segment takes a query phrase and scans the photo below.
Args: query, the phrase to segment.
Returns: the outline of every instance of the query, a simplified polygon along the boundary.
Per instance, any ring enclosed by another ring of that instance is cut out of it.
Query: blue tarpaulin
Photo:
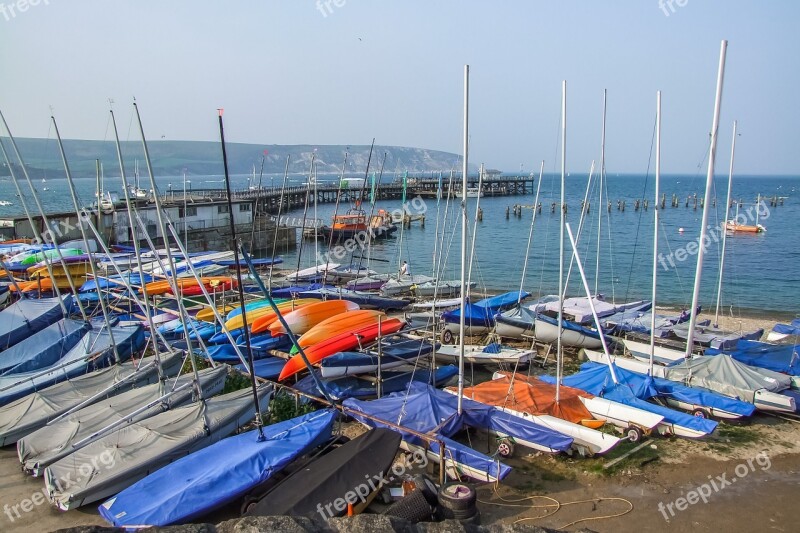
[[[615,370],[619,383],[614,383],[609,368],[605,365],[594,363],[585,363],[578,373],[563,378],[562,385],[574,387],[604,398],[655,413],[664,417],[664,422],[681,426],[705,433],[711,433],[717,428],[717,422],[703,418],[694,416],[645,401],[659,395],[657,388],[652,377],[622,369],[615,365]],[[539,376],[544,382],[555,383],[555,379],[551,376]],[[720,397],[726,406],[730,406],[729,399]]]
[[[494,316],[500,312],[516,305],[519,301],[528,297],[530,293],[523,291],[513,291],[479,301],[473,304],[472,303],[465,305],[465,324],[469,326],[484,326],[491,327],[494,323]],[[442,317],[445,322],[450,323],[459,323],[461,314],[460,309],[444,312]]]
[[[368,398],[376,396],[377,390],[374,381],[363,379],[353,376],[342,377],[322,380],[328,393],[335,399],[342,400],[349,398]],[[382,381],[382,394],[388,394],[406,391],[411,383],[427,384],[432,382],[431,371],[426,369],[418,369],[413,372],[401,371],[383,371],[381,375]],[[436,384],[440,386],[446,385],[450,379],[457,375],[458,369],[452,365],[446,365],[436,369],[434,376]],[[322,396],[313,378],[309,375],[297,382],[294,387],[302,392],[316,396]]]
[[[108,327],[95,327],[92,331],[88,332],[71,350],[49,367],[18,374],[11,374],[0,377],[0,405],[4,405],[33,392],[85,373],[115,363],[111,347],[111,335]],[[111,327],[120,362],[128,359],[133,353],[138,351],[144,346],[145,338],[142,326],[128,327]],[[91,361],[86,360],[89,356],[93,357]],[[52,371],[46,372],[51,367]]]
[[[330,439],[336,411],[329,409],[314,412],[264,428],[265,439],[260,441],[256,430],[230,437],[180,459],[146,477],[99,506],[100,514],[110,523],[118,527],[164,526],[190,521],[239,498],[283,469],[294,459]]]
[[[734,359],[748,365],[791,375],[800,375],[800,349],[794,344],[781,344],[777,345],[749,340],[739,340],[735,349],[726,351],[725,354],[729,355]],[[722,350],[707,349],[704,355],[719,355]]]
[[[63,314],[58,298],[36,299],[27,299],[23,298],[0,312],[0,351],[7,349],[33,334],[63,318]],[[71,303],[71,296],[66,296],[64,302],[67,308]]]
[[[494,407],[464,398],[460,416],[457,409],[458,397],[425,384],[411,383],[407,392],[395,393],[377,400],[365,401],[350,399],[344,401],[344,406],[352,410],[350,414],[363,423],[372,427],[381,426],[376,422],[357,414],[361,412],[416,431],[439,437],[451,437],[466,427],[489,429],[519,439],[564,452],[570,448],[573,439],[555,431],[542,427],[522,418],[505,413]],[[476,451],[461,458],[465,464],[485,472],[486,461],[496,462]],[[427,446],[420,438],[404,432],[404,440],[412,444]],[[500,479],[509,472],[504,469],[500,469]]]
[[[0,356],[0,375],[18,374],[37,370],[54,364],[65,356],[91,328],[89,324],[84,322],[70,319],[64,319],[48,326],[3,352]]]
[[[788,335],[800,335],[800,318],[792,320],[791,324],[776,324],[772,329],[772,331],[778,333]]]

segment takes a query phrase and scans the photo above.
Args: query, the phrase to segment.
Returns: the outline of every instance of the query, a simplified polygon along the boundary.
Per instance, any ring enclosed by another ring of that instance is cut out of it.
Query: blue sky
[[[0,12],[0,106],[16,136],[49,137],[49,106],[53,105],[63,137],[90,139],[108,139],[107,99],[114,98],[123,139],[137,138],[130,124],[132,97],[138,100],[150,139],[217,140],[216,108],[225,107],[226,137],[231,142],[294,144],[368,144],[374,136],[379,144],[411,146],[461,152],[462,72],[465,62],[471,66],[471,161],[510,171],[536,169],[544,158],[547,170],[557,169],[561,79],[568,83],[568,169],[587,172],[593,158],[599,160],[603,89],[608,89],[607,169],[610,174],[647,171],[654,122],[656,89],[663,92],[663,172],[695,173],[704,159],[711,123],[720,40],[729,40],[717,171],[726,172],[733,119],[740,121],[736,169],[740,174],[799,174],[800,150],[796,150],[799,109],[793,98],[799,84],[800,2],[789,0],[767,2],[684,0],[659,8],[659,0],[571,1],[341,0],[319,7],[316,0],[254,1],[50,0],[9,16],[10,0],[0,0],[6,10]]]

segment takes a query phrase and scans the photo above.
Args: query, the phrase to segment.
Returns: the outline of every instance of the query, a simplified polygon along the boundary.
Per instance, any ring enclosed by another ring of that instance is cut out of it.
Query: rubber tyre
[[[626,435],[629,441],[633,443],[636,443],[641,441],[643,437],[643,433],[641,429],[637,427],[633,426],[629,426],[626,430]]]
[[[709,419],[711,418],[709,414],[704,409],[700,408],[697,408],[692,411],[692,415],[699,418]]]
[[[513,441],[508,438],[502,438],[498,443],[497,453],[504,458],[508,458],[513,456],[515,448]]]
[[[473,519],[478,514],[478,510],[474,505],[468,509],[458,510],[454,510],[439,506],[436,512],[436,518],[440,520],[456,520],[464,524]]]
[[[470,486],[462,482],[449,482],[441,487],[438,494],[438,502],[440,507],[453,511],[466,511],[474,508],[477,497],[476,491]]]
[[[441,339],[443,344],[454,344],[455,337],[453,333],[449,330],[448,329],[444,329],[441,335]]]
[[[421,491],[430,505],[435,506],[438,504],[437,487],[425,474],[416,474],[412,478],[417,489]]]

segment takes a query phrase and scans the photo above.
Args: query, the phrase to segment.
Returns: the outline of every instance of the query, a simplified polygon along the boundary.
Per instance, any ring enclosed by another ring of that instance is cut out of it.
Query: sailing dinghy
[[[253,391],[247,388],[165,412],[112,432],[50,465],[44,473],[46,495],[58,508],[65,511],[112,496],[153,472],[184,456],[206,447],[226,437],[253,420]],[[270,384],[258,386],[259,405],[263,407],[268,404],[274,387]],[[75,481],[68,486],[62,481],[66,479]]]
[[[260,438],[256,430],[229,437],[169,464],[137,482],[99,506],[100,513],[112,526],[137,529],[189,522],[241,497],[285,468],[290,462],[330,439],[336,410],[326,409],[264,427],[264,438]]]

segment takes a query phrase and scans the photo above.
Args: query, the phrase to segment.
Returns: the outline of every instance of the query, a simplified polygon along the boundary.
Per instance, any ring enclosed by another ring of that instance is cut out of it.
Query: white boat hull
[[[598,348],[603,345],[599,338],[595,338],[569,329],[563,328],[562,339],[562,345],[566,346],[582,348]],[[535,335],[536,339],[544,343],[552,344],[557,342],[558,336],[558,327],[554,324],[541,320],[536,320],[535,325]]]
[[[478,345],[464,345],[464,359],[465,363],[478,364],[510,364],[512,365],[528,363],[535,354],[534,350],[527,350],[512,348],[502,348],[499,353],[488,353],[483,351],[485,347]],[[458,363],[460,356],[460,349],[459,345],[442,345],[436,353],[437,362],[443,359],[448,362]]]
[[[500,410],[531,421],[542,426],[573,438],[573,447],[581,456],[592,456],[608,452],[622,440],[612,435],[549,415],[534,415],[498,406]]]

